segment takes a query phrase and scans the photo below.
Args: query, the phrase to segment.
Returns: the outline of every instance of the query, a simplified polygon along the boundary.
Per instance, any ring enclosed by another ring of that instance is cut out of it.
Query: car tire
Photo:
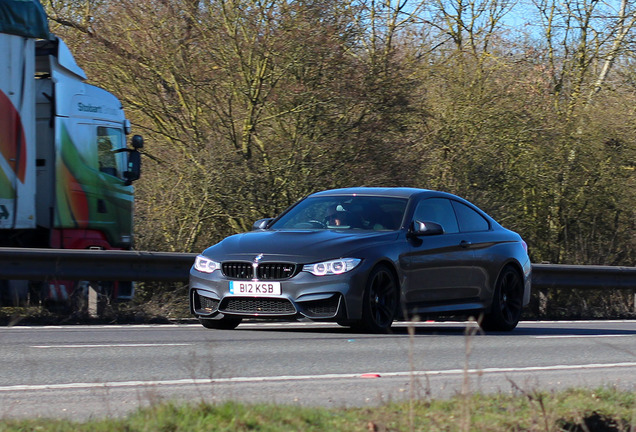
[[[362,312],[362,319],[351,326],[355,329],[373,333],[388,333],[393,322],[397,315],[399,296],[399,286],[393,272],[387,265],[381,265],[374,268],[369,275],[363,297]]]
[[[511,331],[516,327],[520,319],[523,305],[523,295],[524,291],[523,282],[519,272],[510,266],[506,266],[500,274],[497,280],[495,288],[490,312],[484,315],[479,326],[484,330],[491,331]]]
[[[204,327],[208,329],[229,330],[233,330],[241,323],[242,319],[228,316],[224,316],[223,318],[219,319],[213,319],[199,318],[200,323]]]

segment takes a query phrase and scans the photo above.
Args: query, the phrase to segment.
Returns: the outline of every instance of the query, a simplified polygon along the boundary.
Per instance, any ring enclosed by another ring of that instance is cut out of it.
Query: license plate
[[[259,296],[264,296],[281,295],[281,286],[280,282],[243,281],[229,281],[229,287],[230,295]]]

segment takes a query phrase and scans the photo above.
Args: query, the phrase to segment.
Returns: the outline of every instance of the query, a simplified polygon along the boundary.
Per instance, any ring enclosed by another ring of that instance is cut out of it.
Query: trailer
[[[38,0],[0,0],[0,132],[0,247],[73,249],[130,250],[133,245],[133,227],[134,181],[140,177],[141,166],[139,149],[144,145],[140,135],[132,136],[130,148],[126,140],[131,128],[120,101],[104,89],[88,84],[85,72],[76,62],[67,45],[58,37],[49,32],[47,16]],[[79,282],[52,280],[36,284],[25,281],[0,281],[0,305],[22,304],[32,297],[38,301],[53,302],[67,302],[88,284]],[[133,295],[133,285],[129,282],[115,282],[101,286],[101,291],[114,299],[130,299]]]

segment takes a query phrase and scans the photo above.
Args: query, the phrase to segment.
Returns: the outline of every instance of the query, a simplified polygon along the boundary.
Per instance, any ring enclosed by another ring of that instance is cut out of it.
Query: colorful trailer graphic
[[[138,136],[133,138],[133,148],[127,148],[126,137],[130,128],[120,101],[106,90],[85,83],[86,76],[63,41],[49,33],[45,14],[38,0],[0,0],[0,139],[0,247],[15,247],[131,249],[133,240],[132,224],[134,188],[131,183],[140,176],[139,149],[144,141]],[[7,281],[0,281],[0,303],[6,291],[16,294]],[[131,297],[131,289],[118,291],[121,298]],[[54,281],[51,285],[58,288],[60,284]]]

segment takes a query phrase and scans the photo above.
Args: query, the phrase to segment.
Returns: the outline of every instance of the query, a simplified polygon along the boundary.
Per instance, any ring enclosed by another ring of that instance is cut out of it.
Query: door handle
[[[471,246],[472,244],[472,242],[464,240],[463,239],[460,243],[460,247],[465,248],[467,248]]]

